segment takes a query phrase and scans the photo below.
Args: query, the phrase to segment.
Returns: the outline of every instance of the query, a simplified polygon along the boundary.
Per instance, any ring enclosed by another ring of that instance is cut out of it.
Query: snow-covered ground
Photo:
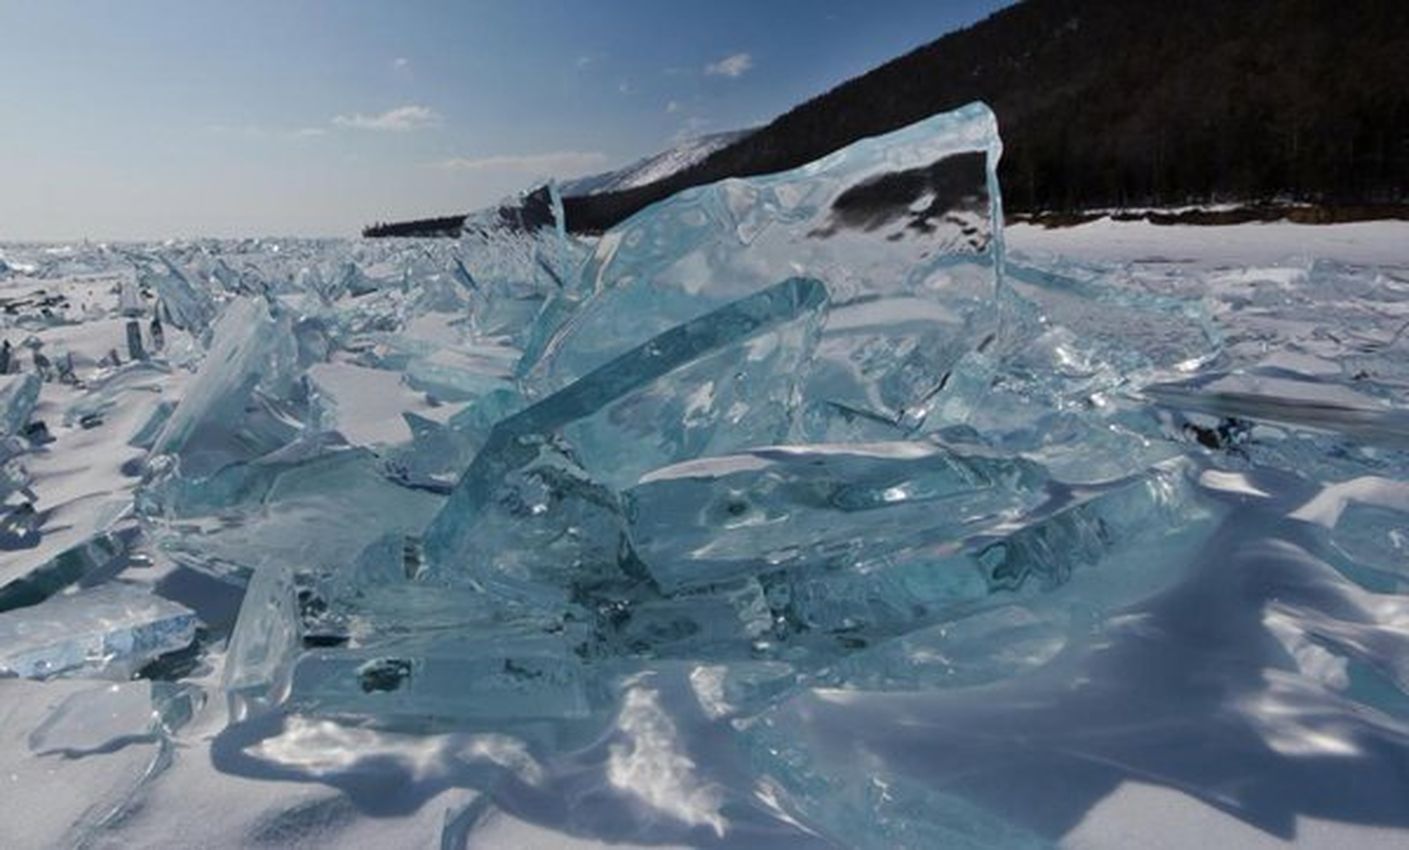
[[[1322,225],[1306,225],[1284,222],[1213,226],[1163,226],[1141,221],[1123,222],[1105,218],[1077,226],[1051,229],[1027,223],[1011,224],[1004,230],[1009,249],[1036,257],[1059,255],[1074,259],[1114,263],[1154,263],[1191,264],[1199,267],[1226,266],[1304,265],[1313,260],[1332,260],[1354,265],[1404,267],[1409,261],[1409,221],[1377,221]]]
[[[1118,570],[1076,574],[1042,611],[1078,622],[1053,649],[1043,634],[994,650],[1017,673],[984,684],[907,693],[810,689],[769,710],[765,725],[730,717],[710,668],[661,667],[635,681],[612,724],[541,745],[494,731],[389,731],[291,715],[229,723],[220,640],[179,674],[126,681],[0,679],[0,847],[37,847],[834,847],[814,828],[861,806],[905,820],[953,822],[952,846],[1062,846],[1076,849],[1233,847],[1398,848],[1409,846],[1409,435],[1409,223],[1179,227],[1101,221],[1067,229],[1007,228],[1011,287],[1040,309],[1075,380],[1088,378],[1086,357],[1117,360],[1122,335],[1148,352],[1188,346],[1184,328],[1204,329],[1218,351],[1177,365],[1147,397],[1200,437],[1170,444],[1200,470],[1193,483],[1215,522],[1184,548],[1151,549]],[[86,387],[64,379],[45,381],[30,419],[45,421],[51,441],[24,455],[30,491],[0,492],[38,509],[42,543],[29,545],[13,513],[0,530],[0,584],[23,575],[98,531],[123,541],[138,532],[129,505],[145,474],[133,436],[171,412],[161,402],[185,395],[200,333],[166,327],[163,367],[132,368],[119,302],[130,272],[76,265],[41,279],[34,249],[10,248],[0,298],[24,311],[59,293],[64,321],[3,327],[17,358],[62,351]],[[391,453],[425,423],[444,423],[484,388],[454,383],[464,371],[491,385],[506,375],[492,346],[425,353],[462,333],[461,321],[433,311],[407,320],[402,338],[384,332],[370,306],[347,347],[305,371],[320,424],[355,449]],[[239,583],[133,552],[110,572],[191,607],[211,633],[228,633],[242,594]],[[798,810],[732,750],[738,735],[755,742],[758,762],[792,766],[831,811]],[[360,519],[354,515],[300,558],[357,548]],[[386,278],[365,298],[403,316],[397,279]],[[272,295],[322,315],[309,286]],[[1174,319],[1122,325],[1128,306]],[[305,521],[298,500],[263,530]],[[922,847],[936,834],[900,830],[893,839]],[[310,492],[321,512],[338,510],[337,493]],[[840,790],[828,785],[826,765],[858,781]],[[205,518],[212,539],[239,529]],[[130,368],[109,371],[110,351]],[[269,429],[293,415],[272,410]],[[336,288],[327,269],[317,287]]]

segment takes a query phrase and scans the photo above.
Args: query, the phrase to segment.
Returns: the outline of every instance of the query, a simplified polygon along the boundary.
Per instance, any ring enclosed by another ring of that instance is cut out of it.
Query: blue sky
[[[0,241],[150,238],[276,234],[349,235],[369,221],[462,212],[491,202],[544,176],[574,176],[619,166],[685,136],[758,124],[858,73],[1006,5],[1002,0],[507,0],[500,2],[211,2],[143,0],[122,3],[0,0]]]

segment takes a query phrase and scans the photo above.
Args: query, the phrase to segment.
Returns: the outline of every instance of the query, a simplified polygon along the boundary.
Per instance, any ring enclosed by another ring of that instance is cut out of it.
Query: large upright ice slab
[[[300,647],[301,629],[293,571],[285,565],[276,565],[256,572],[246,591],[228,648],[224,669],[223,684],[229,700],[231,717],[238,719],[266,710],[286,697],[289,677]]]
[[[776,432],[787,425],[787,409],[771,404],[748,405],[745,398],[726,411],[706,402],[693,420],[686,406],[682,420],[666,430],[641,431],[633,424],[651,404],[679,404],[684,393],[709,393],[713,382],[731,380],[758,387],[755,399],[784,395],[767,389],[773,382],[791,383],[793,375],[777,372],[781,364],[771,357],[727,359],[734,371],[699,373],[695,383],[673,383],[680,373],[714,361],[722,353],[778,334],[801,343],[785,331],[788,325],[811,316],[826,303],[826,289],[817,281],[794,277],[660,334],[595,370],[568,387],[499,422],[426,533],[426,555],[432,572],[489,571],[507,542],[483,535],[483,523],[506,504],[505,481],[540,458],[544,448],[569,430],[589,475],[630,482],[638,469],[647,469],[707,451],[727,451],[761,433]],[[674,395],[654,390],[663,381]]]
[[[151,456],[171,455],[180,456],[183,474],[196,475],[212,472],[239,454],[231,433],[242,419],[251,394],[269,369],[275,348],[281,341],[281,329],[262,299],[246,298],[230,303],[216,324],[211,348],[197,374],[155,440]]]
[[[808,400],[901,423],[918,421],[959,355],[985,344],[998,323],[995,301],[1001,262],[1001,208],[995,171],[1001,148],[995,118],[986,105],[974,104],[881,136],[865,139],[805,166],[779,174],[724,181],[680,193],[637,214],[601,239],[580,287],[589,294],[579,310],[553,334],[530,382],[543,390],[556,389],[656,334],[789,275],[813,275],[827,284],[833,301],[818,357],[811,370]]]
[[[140,276],[142,283],[154,289],[160,300],[161,308],[172,325],[196,333],[201,333],[209,326],[217,310],[208,293],[194,284],[184,272],[163,255],[161,261],[163,268],[157,271],[143,270]]]

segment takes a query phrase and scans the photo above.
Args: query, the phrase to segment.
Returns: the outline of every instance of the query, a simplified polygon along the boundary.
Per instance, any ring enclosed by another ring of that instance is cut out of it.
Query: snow
[[[1012,224],[1005,228],[1006,246],[1017,255],[1036,258],[1060,256],[1073,260],[1109,263],[1169,263],[1204,268],[1273,266],[1286,263],[1302,267],[1315,258],[1365,266],[1409,267],[1409,221],[1390,220],[1321,225],[1310,225],[1282,222],[1211,226],[1156,225],[1143,221],[1119,221],[1103,218],[1080,225],[1053,229],[1027,223]]]
[[[563,196],[578,196],[612,192],[646,185],[686,169],[749,134],[749,129],[717,133],[686,139],[659,153],[641,159],[618,170],[567,181],[559,186]]]
[[[1103,334],[1158,332],[1116,324],[1116,299],[1061,314],[1075,287],[1094,282],[1213,327],[1221,358],[1158,374],[1159,381],[1208,378],[1185,393],[1214,392],[1256,431],[1240,449],[1199,455],[1188,485],[1217,510],[1213,531],[1188,556],[1173,537],[1095,573],[1078,573],[1053,606],[1082,627],[1056,640],[981,640],[1018,672],[997,680],[909,694],[814,688],[786,701],[772,717],[787,742],[867,783],[853,788],[864,804],[890,804],[917,818],[982,809],[1013,832],[1075,850],[1223,847],[1387,848],[1409,846],[1409,568],[1402,543],[1409,528],[1409,486],[1399,462],[1406,403],[1402,329],[1409,320],[1409,222],[1188,227],[1104,220],[1052,231],[1020,223],[1005,230],[1014,286],[1041,302],[1057,329],[1042,337],[1078,381],[1101,377],[1086,358]],[[770,740],[737,713],[723,666],[661,663],[639,672],[615,715],[542,738],[479,728],[406,733],[315,718],[266,717],[232,725],[220,681],[228,660],[220,641],[176,681],[0,680],[0,785],[11,814],[0,821],[3,847],[436,846],[545,848],[839,846],[818,833],[830,813],[804,807],[733,754],[741,735]],[[36,410],[55,440],[24,453],[32,500],[43,509],[43,548],[0,551],[0,575],[8,581],[104,529],[129,530],[123,509],[146,474],[134,436],[196,379],[179,361],[201,343],[168,327],[169,365],[99,366],[111,347],[125,353],[122,323],[109,317],[78,321],[90,307],[115,302],[113,279],[79,273],[30,278],[44,263],[14,261],[0,298],[65,292],[74,322],[30,327],[50,351],[70,351],[87,387],[46,381]],[[457,348],[454,358],[384,351],[374,329],[359,357],[334,357],[304,370],[326,428],[364,452],[390,451],[413,441],[405,413],[443,424],[461,410],[409,385],[389,362],[406,355],[498,382],[509,375],[490,351],[463,344],[461,326],[437,313],[405,322],[412,343]],[[238,583],[159,558],[120,565],[126,578],[197,612],[212,628],[240,602]],[[705,473],[709,464],[694,460],[646,474],[645,484]],[[948,635],[911,649],[940,655],[965,628],[959,621]],[[111,393],[97,425],[80,422],[98,392]],[[260,527],[270,534],[301,521],[293,512]],[[214,535],[239,517],[200,518]],[[744,472],[760,462],[734,457],[723,471]],[[879,445],[851,443],[855,454],[882,454]],[[1057,283],[1037,281],[1034,268],[1061,276]]]

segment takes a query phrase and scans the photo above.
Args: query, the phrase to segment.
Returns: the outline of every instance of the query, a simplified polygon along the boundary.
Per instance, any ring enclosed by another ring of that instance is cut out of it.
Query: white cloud
[[[666,108],[666,113],[676,113],[681,111],[683,107],[678,101],[672,100],[667,103]]]
[[[482,157],[456,157],[432,163],[435,167],[458,172],[491,171],[511,172],[564,177],[578,176],[606,164],[608,157],[601,152],[559,151],[539,154],[515,155],[494,155]]]
[[[732,78],[738,78],[753,67],[753,61],[751,55],[744,52],[739,52],[723,58],[705,67],[705,74],[713,76],[724,76]]]
[[[410,60],[406,57],[396,57],[391,62],[391,66],[394,71],[402,72],[406,72],[410,70]]]
[[[334,116],[333,121],[335,125],[367,130],[401,132],[416,130],[438,125],[441,121],[441,116],[431,108],[421,105],[409,104],[390,109],[377,115],[365,115],[361,113]]]
[[[618,83],[618,92],[623,95],[632,93],[633,89],[630,83],[625,80],[623,80]]]
[[[322,136],[326,134],[327,130],[321,127],[305,127],[293,131],[292,134],[295,138],[310,138]]]

